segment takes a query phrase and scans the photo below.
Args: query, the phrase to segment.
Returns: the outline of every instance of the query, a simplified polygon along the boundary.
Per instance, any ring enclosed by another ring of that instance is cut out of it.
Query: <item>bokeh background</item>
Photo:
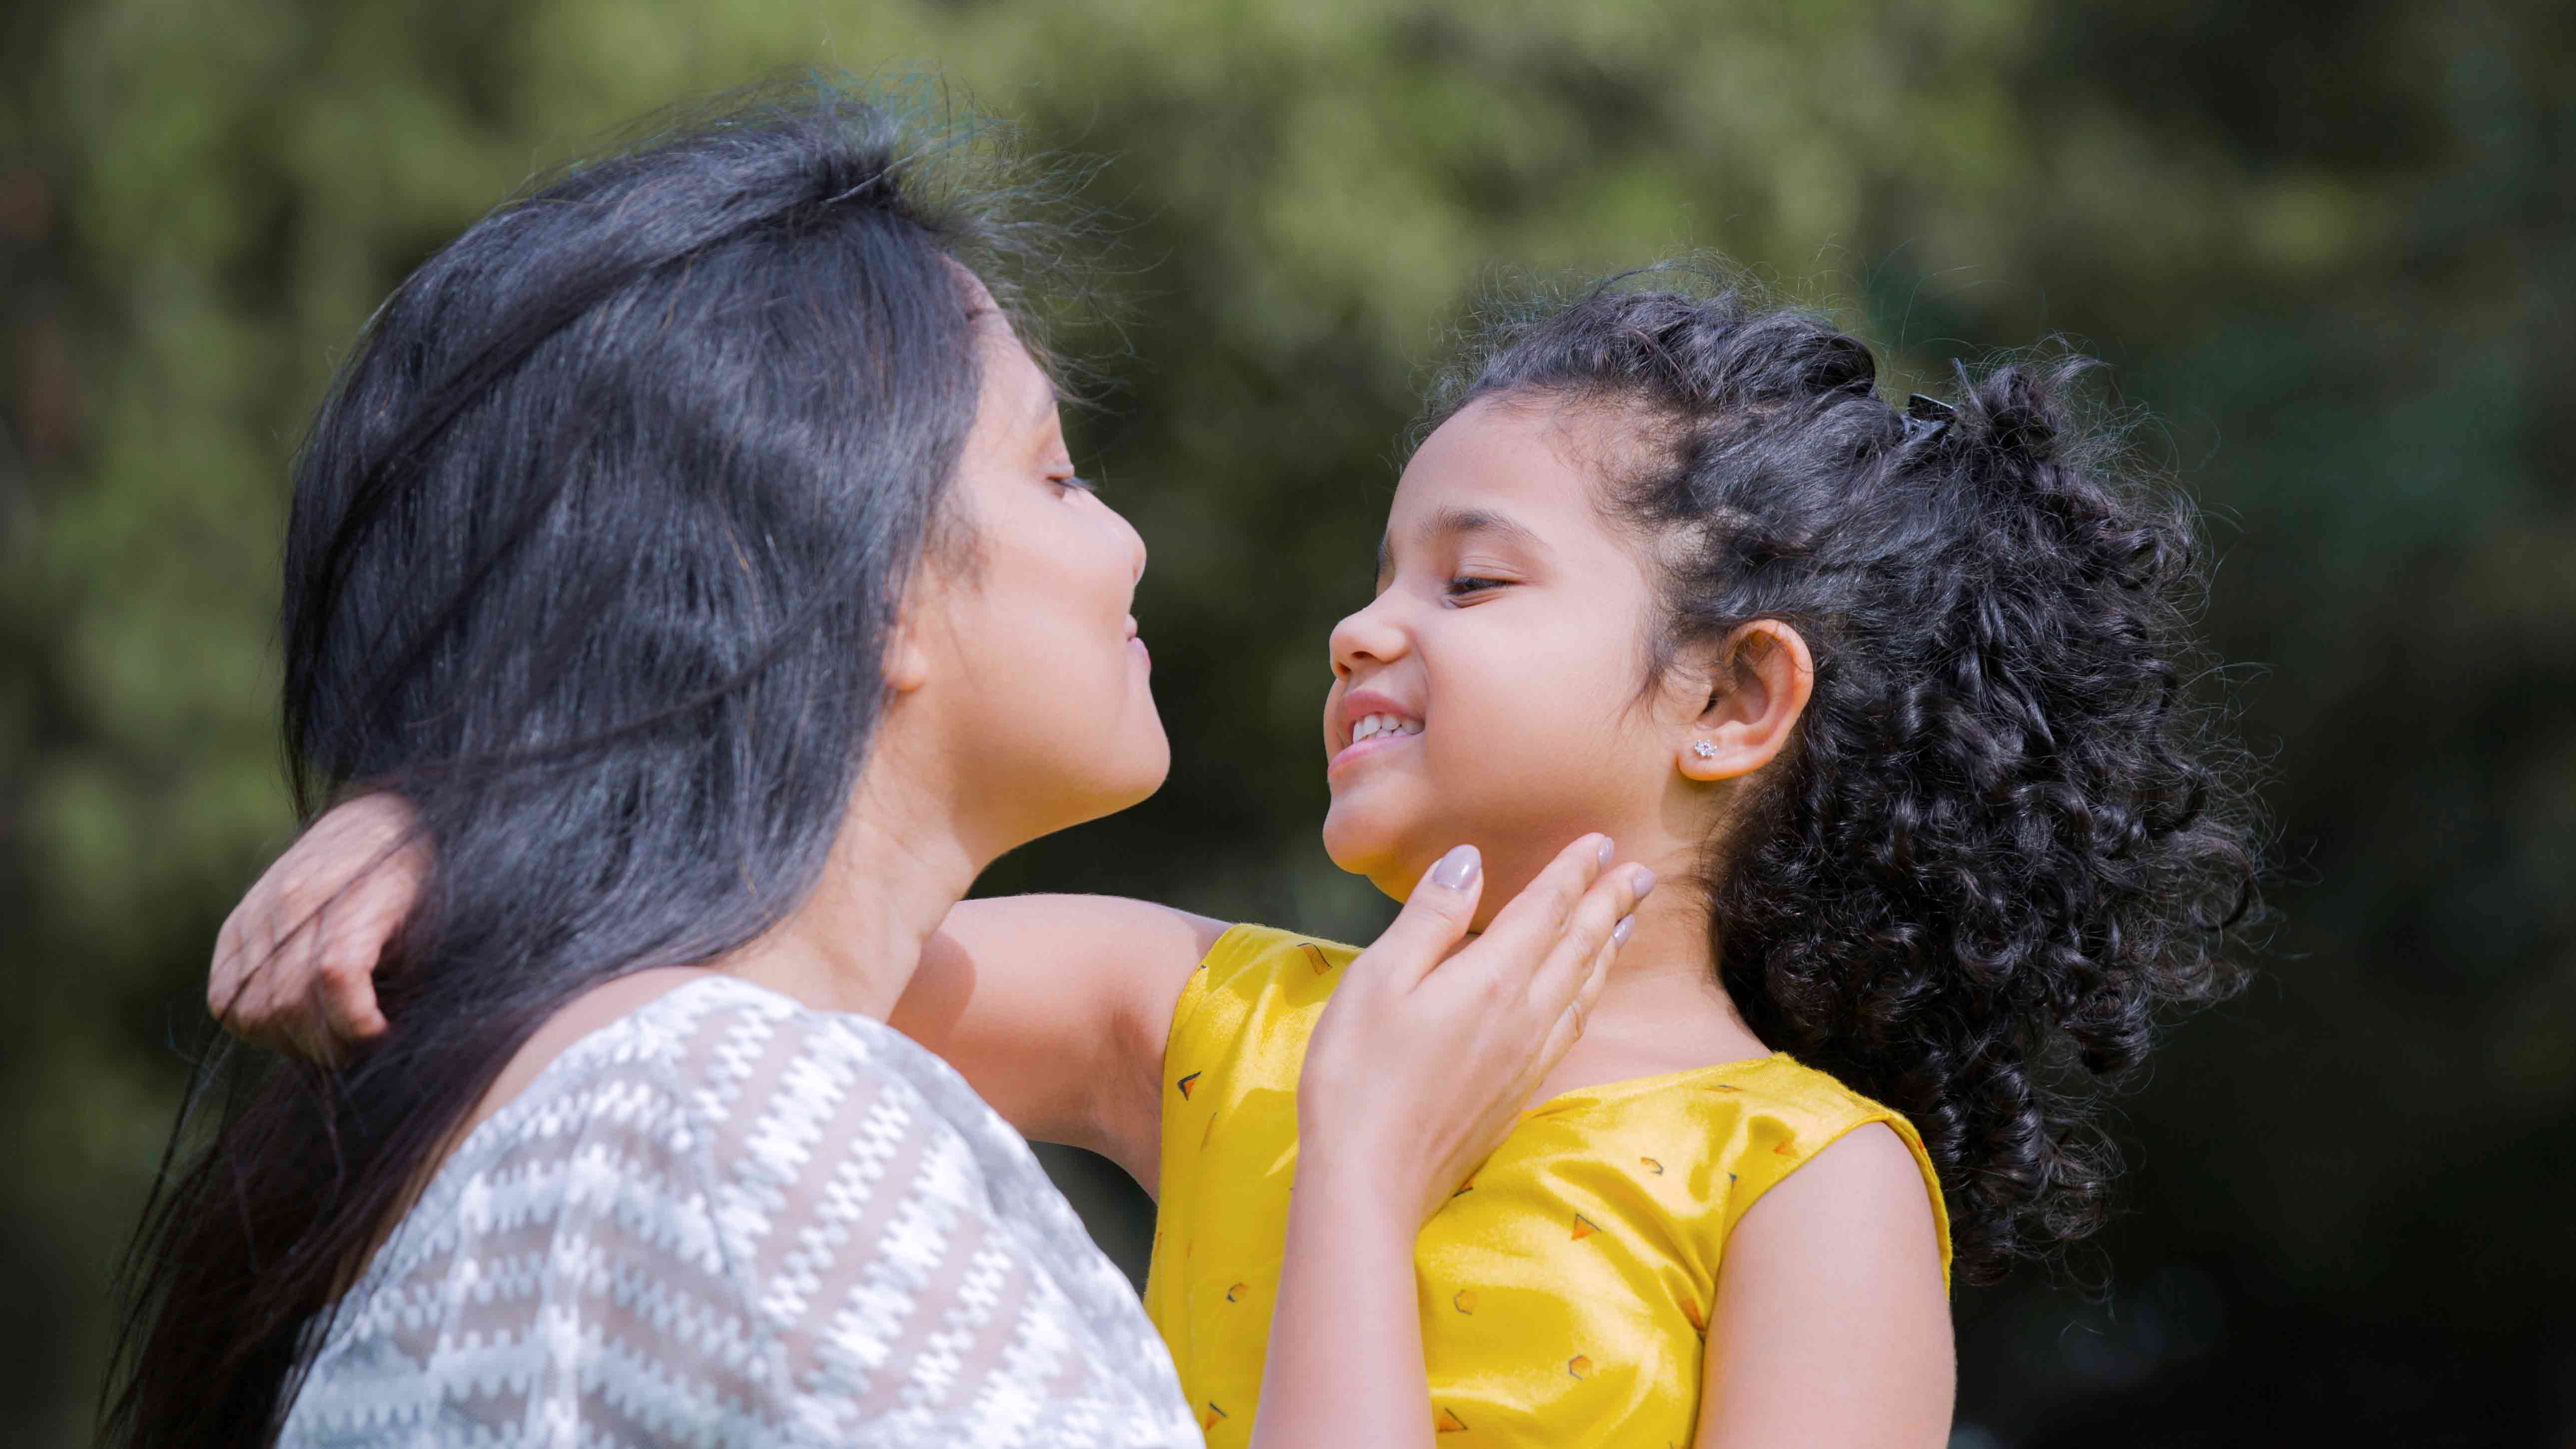
[[[287,457],[341,347],[396,279],[531,170],[649,107],[796,65],[940,78],[1041,149],[1097,159],[1083,195],[1121,220],[1104,285],[1122,318],[1072,337],[1111,378],[1076,447],[1154,551],[1141,602],[1178,765],[1156,801],[1007,860],[985,887],[1104,889],[1366,939],[1386,908],[1321,856],[1317,713],[1329,623],[1363,596],[1404,421],[1479,288],[1714,247],[1867,330],[1905,384],[1961,358],[2063,332],[2111,363],[2118,400],[2152,413],[2143,441],[2208,510],[2220,561],[2208,613],[2251,739],[2273,761],[2285,914],[2244,1000],[2179,1029],[2118,1121],[2136,1167],[2095,1295],[2037,1275],[1962,1297],[1961,1446],[2576,1442],[2576,1249],[2566,1145],[2576,1122],[2576,371],[2576,10],[2563,5],[2000,0],[1920,5],[1136,0],[1065,6],[949,0],[17,0],[0,15],[0,1239],[0,1445],[82,1443],[107,1335],[106,1283],[168,1127],[215,924],[291,828],[277,769],[271,629]],[[1068,1155],[1055,1163],[1111,1250],[1140,1265],[1151,1209],[1115,1174]]]

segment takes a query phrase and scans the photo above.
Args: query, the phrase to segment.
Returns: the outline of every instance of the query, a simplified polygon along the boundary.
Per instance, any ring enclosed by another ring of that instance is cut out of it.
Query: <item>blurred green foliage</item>
[[[1078,446],[1154,549],[1141,604],[1179,763],[1155,802],[1005,861],[985,888],[1103,888],[1365,938],[1384,907],[1320,855],[1316,719],[1329,623],[1361,597],[1405,419],[1467,304],[1501,273],[1583,275],[1707,246],[1848,315],[1934,393],[1946,361],[2062,331],[2115,364],[2120,398],[2156,419],[2145,439],[2210,510],[2221,564],[2209,614],[2255,741],[2274,757],[2288,915],[2248,999],[2178,1032],[2125,1117],[2136,1209],[2110,1237],[2107,1301],[2031,1280],[1963,1300],[1963,1443],[2563,1442],[2576,1422],[2576,1262],[2563,1143],[2576,1122],[2576,542],[2566,439],[2576,416],[2576,22],[2552,4],[2241,6],[2198,0],[1765,5],[851,0],[19,0],[0,20],[0,953],[14,987],[0,1063],[0,1302],[0,1444],[78,1443],[104,1348],[107,1277],[170,1120],[214,924],[291,827],[275,763],[272,622],[286,460],[338,352],[394,281],[533,168],[656,105],[795,65],[941,78],[1041,149],[1102,158],[1086,197],[1123,219],[1109,282],[1124,321],[1075,336],[1111,378]],[[1133,1190],[1066,1163],[1113,1249],[1141,1245]]]

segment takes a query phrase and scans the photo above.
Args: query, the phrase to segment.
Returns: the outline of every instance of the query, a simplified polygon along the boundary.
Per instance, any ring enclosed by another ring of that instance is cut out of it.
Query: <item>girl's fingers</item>
[[[1529,985],[1530,1001],[1543,1019],[1551,1019],[1578,996],[1596,963],[1626,938],[1623,926],[1656,883],[1654,872],[1642,865],[1632,864],[1604,872],[1585,893],[1567,919],[1560,941]]]
[[[383,1032],[386,1025],[375,996],[372,972],[329,962],[319,970],[321,1017],[325,1034],[337,1041],[353,1042],[371,1038]]]
[[[1611,843],[1606,836],[1591,833],[1572,842],[1497,915],[1475,944],[1476,955],[1487,962],[1517,964],[1515,975],[1525,980],[1545,962],[1561,938],[1568,918],[1611,859]]]
[[[1462,843],[1443,856],[1414,887],[1397,918],[1364,954],[1370,963],[1368,973],[1399,989],[1410,989],[1449,956],[1467,934],[1481,898],[1483,879],[1481,856],[1475,846]]]
[[[1575,996],[1558,1011],[1531,1067],[1529,1080],[1534,1088],[1582,1035],[1607,979],[1608,970],[1624,940],[1624,932],[1604,941],[1592,957]]]
[[[249,905],[246,901],[236,905],[219,930],[216,954],[210,974],[207,992],[207,1011],[219,1021],[229,1024],[238,1008],[245,983],[243,914]]]

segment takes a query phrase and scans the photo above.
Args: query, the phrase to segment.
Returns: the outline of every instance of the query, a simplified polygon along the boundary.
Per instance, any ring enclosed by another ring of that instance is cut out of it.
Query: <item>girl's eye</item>
[[[1460,576],[1449,579],[1445,591],[1452,597],[1478,594],[1505,586],[1511,581],[1499,579],[1474,576]]]

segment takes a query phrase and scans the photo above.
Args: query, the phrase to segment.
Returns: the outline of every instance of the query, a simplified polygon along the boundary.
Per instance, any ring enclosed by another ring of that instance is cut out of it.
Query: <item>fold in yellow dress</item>
[[[1691,1443],[1699,1410],[1706,1322],[1729,1229],[1762,1193],[1847,1131],[1884,1121],[1916,1154],[1949,1257],[1938,1181],[1914,1131],[1901,1117],[1782,1054],[1579,1090],[1540,1103],[1421,1231],[1415,1258],[1434,1420],[1447,1446],[1679,1446]],[[1308,1035],[1354,949],[1262,927],[1237,925],[1219,940],[1180,997],[1165,1054],[1160,1209],[1146,1298],[1212,1449],[1248,1443],[1281,1261],[1297,1141],[1295,1094]]]

